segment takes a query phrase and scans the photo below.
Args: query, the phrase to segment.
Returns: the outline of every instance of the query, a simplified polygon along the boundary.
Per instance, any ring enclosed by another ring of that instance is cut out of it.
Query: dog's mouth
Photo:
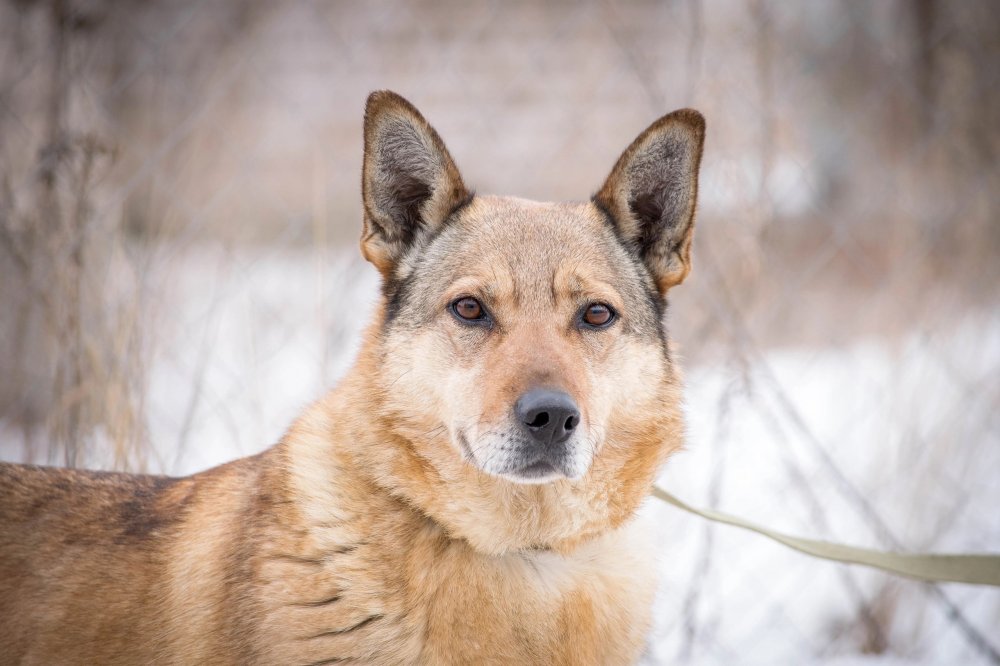
[[[506,469],[490,472],[516,483],[527,484],[541,484],[563,479],[570,478],[570,471],[565,462],[550,460],[546,458],[540,458],[530,462],[513,461]]]
[[[456,435],[463,459],[485,473],[507,479],[516,483],[529,484],[539,484],[564,479],[578,478],[571,466],[570,456],[564,451],[551,451],[545,454],[517,452],[517,447],[505,446],[494,452],[482,451],[477,455],[466,434],[460,431]]]
[[[566,474],[555,465],[547,460],[538,460],[523,467],[507,475],[515,477],[519,480],[537,483],[566,477]]]

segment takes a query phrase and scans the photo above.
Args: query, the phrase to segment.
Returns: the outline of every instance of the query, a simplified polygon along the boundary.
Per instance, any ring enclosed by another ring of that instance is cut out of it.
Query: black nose
[[[550,389],[533,389],[522,395],[517,401],[514,408],[516,416],[526,427],[536,441],[543,444],[560,443],[568,439],[580,421],[580,413],[572,398],[564,392]]]

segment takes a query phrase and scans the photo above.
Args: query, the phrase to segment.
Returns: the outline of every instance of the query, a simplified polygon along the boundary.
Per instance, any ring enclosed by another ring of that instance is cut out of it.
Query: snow
[[[745,373],[724,366],[690,370],[687,383],[688,448],[667,465],[659,482],[683,498],[699,505],[710,505],[712,476],[719,475],[717,508],[789,533],[886,549],[1000,552],[1000,435],[996,406],[996,371],[1000,364],[1000,312],[973,315],[945,333],[909,335],[896,343],[865,341],[844,348],[773,351],[755,360]],[[803,556],[759,536],[729,527],[711,527],[670,507],[650,506],[660,528],[662,586],[649,663],[673,663],[684,651],[684,623],[693,616],[699,629],[690,654],[694,663],[871,663],[876,657],[844,654],[858,645],[833,638],[836,628],[857,616],[858,597],[847,592],[845,577],[869,600],[882,589],[892,603],[890,646],[906,645],[906,653],[888,653],[880,663],[986,663],[946,618],[945,607],[918,584],[862,568],[828,563]],[[1000,623],[1000,590],[960,585],[941,587],[985,637],[995,641]],[[697,578],[707,529],[714,539],[708,575]],[[684,610],[692,588],[699,594],[695,612]]]

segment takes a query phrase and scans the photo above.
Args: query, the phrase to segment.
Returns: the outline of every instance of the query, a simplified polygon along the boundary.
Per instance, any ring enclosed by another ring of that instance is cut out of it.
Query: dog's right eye
[[[486,319],[486,312],[482,305],[477,299],[470,297],[463,297],[452,303],[451,308],[457,317],[463,320],[471,322],[478,322]]]

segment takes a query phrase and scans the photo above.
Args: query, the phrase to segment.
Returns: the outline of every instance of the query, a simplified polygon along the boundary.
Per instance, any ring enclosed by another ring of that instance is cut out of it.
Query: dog
[[[183,479],[0,464],[0,662],[7,664],[626,664],[639,658],[648,629],[655,583],[650,544],[636,514],[664,460],[682,446],[681,387],[663,324],[667,292],[688,276],[705,123],[700,113],[685,108],[658,119],[625,150],[597,194],[584,203],[546,203],[471,193],[438,134],[410,102],[390,91],[370,95],[364,117],[362,253],[382,274],[381,300],[352,369],[340,384],[302,414],[277,445],[263,452]]]

